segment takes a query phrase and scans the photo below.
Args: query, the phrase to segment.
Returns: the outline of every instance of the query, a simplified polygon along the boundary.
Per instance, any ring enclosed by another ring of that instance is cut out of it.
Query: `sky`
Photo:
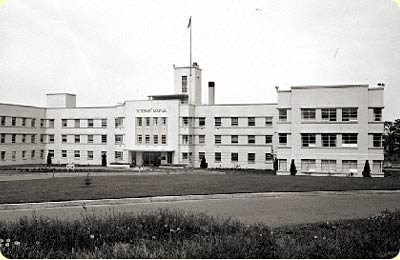
[[[380,82],[385,82],[385,120],[393,120],[400,117],[400,1],[380,0],[207,0],[198,1],[176,0],[0,0],[0,102],[40,106],[46,106],[45,94],[63,92],[77,94],[77,106],[95,106],[114,105],[126,100],[147,99],[148,95],[173,94],[173,65],[189,66],[189,37],[188,20],[192,15],[193,59],[202,69],[203,103],[207,103],[207,81],[215,81],[216,103],[277,103],[276,86],[285,89],[298,85],[367,84],[374,86]]]

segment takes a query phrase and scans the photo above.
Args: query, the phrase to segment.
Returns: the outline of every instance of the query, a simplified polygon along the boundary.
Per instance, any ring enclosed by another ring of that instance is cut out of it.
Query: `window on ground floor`
[[[205,156],[205,152],[199,152],[199,162],[201,162],[201,161]]]
[[[248,163],[250,164],[254,164],[255,163],[255,159],[256,155],[255,153],[248,153]]]
[[[87,159],[89,160],[93,160],[94,155],[93,157],[93,151],[87,151]]]
[[[67,150],[62,150],[61,153],[61,157],[63,158],[67,158]]]
[[[301,162],[301,171],[304,172],[315,172],[316,170],[316,161],[313,159],[302,159]]]
[[[0,159],[1,161],[5,161],[6,153],[6,151],[1,151],[0,154]]]
[[[285,159],[278,159],[278,170],[281,171],[287,171],[287,160]]]
[[[321,160],[321,170],[322,172],[326,172],[330,173],[332,172],[336,172],[336,160]]]
[[[215,162],[221,162],[221,152],[215,152]]]
[[[373,160],[372,167],[372,173],[382,173],[382,166],[383,162],[380,160]]]
[[[342,172],[346,173],[347,174],[353,172],[351,173],[357,172],[357,160],[343,160],[342,163]]]
[[[115,160],[116,160],[118,161],[123,160],[123,152],[121,151],[115,151]]]
[[[231,162],[238,162],[238,153],[231,153]]]
[[[80,150],[74,150],[74,159],[80,159]]]

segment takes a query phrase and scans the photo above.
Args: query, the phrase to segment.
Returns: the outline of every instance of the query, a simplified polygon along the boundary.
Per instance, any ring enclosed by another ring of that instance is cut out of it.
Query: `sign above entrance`
[[[167,111],[167,109],[165,108],[150,108],[146,109],[136,109],[136,112],[139,113],[166,113]]]

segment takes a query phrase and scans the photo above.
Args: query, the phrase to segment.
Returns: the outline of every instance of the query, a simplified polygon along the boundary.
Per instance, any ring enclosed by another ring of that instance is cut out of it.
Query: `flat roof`
[[[179,99],[188,98],[188,94],[172,94],[170,95],[150,95],[147,97],[154,99],[162,100],[163,99]]]

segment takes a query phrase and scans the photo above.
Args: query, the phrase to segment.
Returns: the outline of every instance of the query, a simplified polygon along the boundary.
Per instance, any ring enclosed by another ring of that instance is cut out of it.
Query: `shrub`
[[[291,175],[296,175],[297,171],[295,164],[294,159],[292,159],[290,167],[290,171]]]
[[[369,162],[370,161],[366,160],[364,168],[362,174],[364,177],[371,177],[371,172]]]

